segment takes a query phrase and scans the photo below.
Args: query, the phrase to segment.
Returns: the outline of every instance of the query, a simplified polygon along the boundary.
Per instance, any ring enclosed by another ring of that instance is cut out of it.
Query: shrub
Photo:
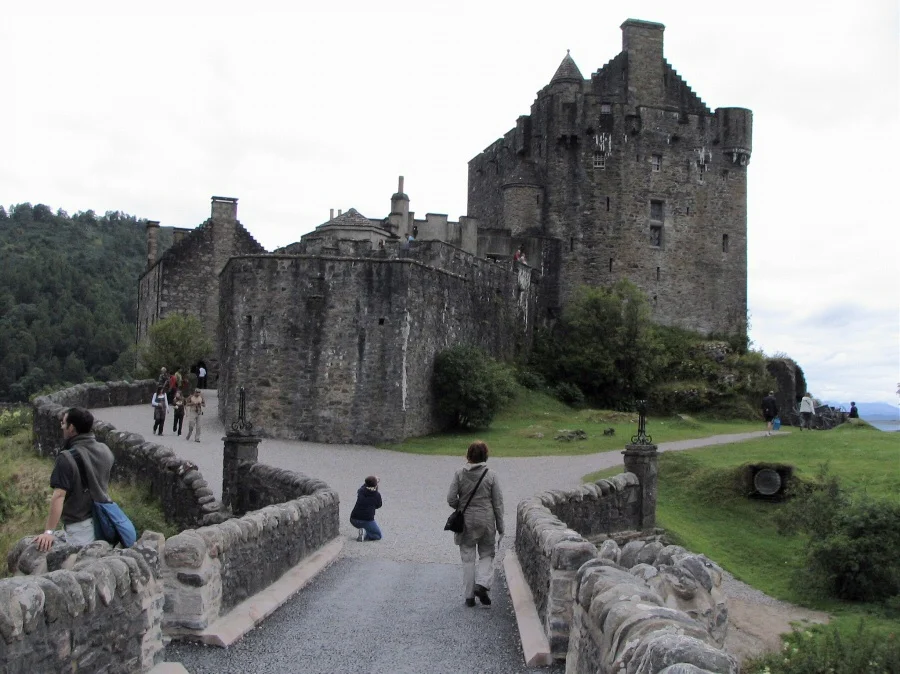
[[[448,425],[463,428],[483,428],[489,426],[495,415],[503,405],[515,397],[515,382],[508,368],[492,359],[480,349],[470,346],[460,345],[441,352],[435,359],[433,383],[439,413],[447,419]]]
[[[801,484],[795,489],[791,500],[776,518],[782,532],[800,531],[808,536],[805,573],[798,573],[798,582],[809,591],[822,593],[842,600],[884,602],[900,593],[900,559],[896,556],[900,546],[900,503],[885,500],[877,501],[863,494],[850,494],[842,489],[837,478],[829,474],[825,465],[814,483]]]
[[[584,403],[585,397],[581,390],[577,385],[567,382],[561,382],[553,388],[553,395],[560,401],[570,405],[579,405]]]
[[[823,626],[804,631],[795,630],[785,638],[782,652],[765,656],[744,664],[741,670],[752,674],[820,674],[828,672],[844,674],[868,674],[900,672],[900,645],[893,633],[887,637],[867,627],[861,620],[857,630],[851,634],[841,633],[835,626]]]
[[[539,390],[546,387],[546,382],[543,376],[531,369],[524,368],[517,371],[516,376],[517,382],[526,388],[533,390]]]

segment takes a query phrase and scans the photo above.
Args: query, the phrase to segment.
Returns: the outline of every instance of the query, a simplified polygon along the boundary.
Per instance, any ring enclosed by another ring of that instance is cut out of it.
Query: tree
[[[435,360],[433,384],[439,413],[447,419],[450,425],[462,428],[485,428],[490,424],[498,410],[515,396],[515,385],[511,374],[506,367],[492,359],[480,349],[464,345],[457,345],[438,354]]]
[[[209,339],[204,335],[203,328],[197,317],[181,314],[173,314],[159,321],[149,328],[147,337],[139,346],[139,358],[144,374],[151,377],[156,375],[162,366],[173,370],[179,367],[186,367],[211,355],[213,348]]]
[[[654,377],[654,372],[661,354],[661,348],[655,334],[646,297],[638,288],[628,281],[621,281],[609,288],[580,287],[565,308],[558,324],[552,333],[543,335],[533,357],[533,366],[542,368],[549,379],[574,384],[592,401],[612,405],[629,403],[636,396],[645,394]]]

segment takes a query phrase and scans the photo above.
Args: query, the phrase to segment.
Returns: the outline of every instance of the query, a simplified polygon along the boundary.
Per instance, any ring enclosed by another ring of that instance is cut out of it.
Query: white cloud
[[[896,212],[898,117],[898,6],[890,0],[864,2],[795,0],[778,5],[694,4],[669,0],[546,3],[456,0],[374,3],[351,0],[327,8],[286,10],[272,2],[156,2],[151,8],[103,2],[82,5],[53,1],[6,6],[0,25],[0,62],[7,64],[0,128],[6,131],[0,157],[0,202],[40,202],[68,210],[119,210],[187,227],[207,218],[211,194],[240,197],[239,217],[268,249],[294,241],[327,218],[329,208],[356,208],[372,218],[386,215],[398,175],[404,174],[413,210],[465,214],[467,162],[528,112],[536,91],[547,83],[568,48],[586,77],[621,51],[621,22],[632,16],[665,23],[666,57],[710,107],[740,105],[754,110],[754,151],[749,170],[749,297],[754,340],[768,352],[786,351],[803,365],[813,390],[838,397],[892,401],[900,370],[896,268],[900,241]]]

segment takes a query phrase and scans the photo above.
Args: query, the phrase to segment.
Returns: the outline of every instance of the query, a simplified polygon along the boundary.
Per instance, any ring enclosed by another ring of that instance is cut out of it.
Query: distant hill
[[[126,355],[134,341],[137,291],[136,281],[146,264],[145,221],[116,211],[97,216],[92,210],[71,215],[43,204],[23,203],[0,209],[0,337],[0,401],[24,401],[38,391],[64,382],[79,383],[91,377],[103,380],[130,374],[133,359]],[[160,251],[173,239],[170,228],[160,232]]]
[[[900,407],[888,403],[878,402],[857,402],[857,407],[860,413],[860,417],[869,420],[900,420]],[[850,410],[850,402],[842,402],[826,401],[826,404],[836,407],[841,407],[845,410]]]

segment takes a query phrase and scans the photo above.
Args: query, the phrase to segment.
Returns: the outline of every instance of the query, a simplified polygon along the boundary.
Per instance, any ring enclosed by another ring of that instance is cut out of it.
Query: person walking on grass
[[[806,393],[801,400],[799,408],[801,419],[801,432],[804,427],[808,430],[812,430],[812,419],[815,415],[815,405],[809,392]]]
[[[186,402],[185,405],[187,409],[188,421],[188,431],[186,436],[186,440],[190,440],[193,433],[196,442],[200,442],[201,428],[201,418],[205,405],[205,401],[199,388],[196,388]]]
[[[467,464],[455,473],[448,492],[447,501],[451,508],[464,511],[464,531],[454,534],[454,541],[459,547],[463,571],[463,585],[465,604],[470,607],[475,606],[476,596],[483,605],[491,605],[490,591],[493,578],[493,563],[496,547],[495,538],[498,534],[501,541],[504,534],[504,514],[503,499],[498,476],[486,466],[489,450],[484,441],[476,441],[469,446],[466,454]]]
[[[774,419],[778,416],[778,409],[777,402],[774,396],[774,392],[770,391],[762,400],[762,410],[764,418],[766,422],[766,435],[770,436],[772,432]]]
[[[364,484],[358,489],[356,502],[350,516],[350,522],[358,531],[357,542],[382,540],[382,532],[375,520],[375,511],[382,507],[382,498],[378,489],[379,481],[378,476],[370,476],[365,478]]]

